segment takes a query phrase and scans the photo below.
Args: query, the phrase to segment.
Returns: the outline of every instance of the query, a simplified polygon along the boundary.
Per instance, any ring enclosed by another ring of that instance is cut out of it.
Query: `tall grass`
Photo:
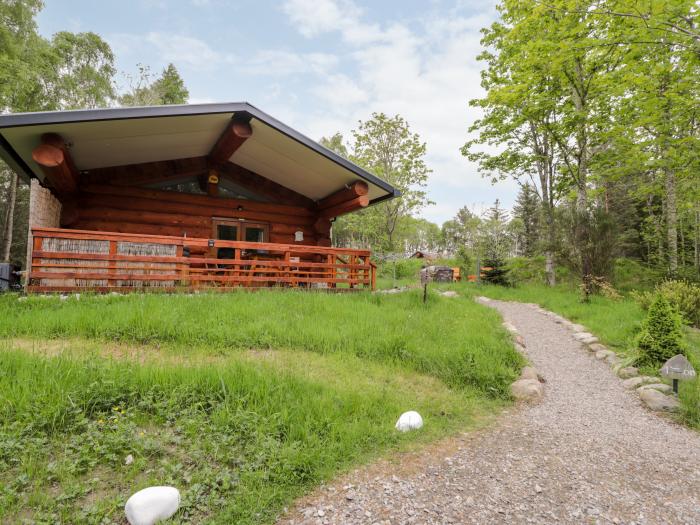
[[[464,297],[449,299],[431,295],[424,305],[419,291],[399,295],[274,293],[186,296],[143,295],[69,298],[0,297],[0,369],[0,522],[102,523],[119,520],[127,496],[145,485],[174,484],[183,493],[183,506],[174,523],[266,523],[274,520],[282,507],[320,481],[391,448],[432,439],[477,425],[505,402],[509,385],[522,363],[496,313]],[[392,428],[400,412],[416,408],[427,423],[418,433],[400,434]],[[123,350],[138,347],[136,358]],[[129,453],[135,458],[130,466],[123,461]]]
[[[507,384],[521,363],[521,357],[509,347],[507,334],[498,325],[498,313],[482,308],[465,298],[446,300],[431,294],[426,305],[422,301],[422,290],[394,295],[368,294],[331,295],[323,293],[266,292],[184,296],[142,295],[73,298],[63,301],[58,298],[31,297],[22,303],[11,297],[0,298],[0,337],[34,336],[51,338],[74,336],[143,344],[173,343],[233,350],[279,348],[302,349],[324,354],[345,353],[379,362],[398,363],[415,371],[435,376],[452,387],[472,386],[495,396],[507,396]],[[491,326],[491,330],[474,329],[480,326]]]

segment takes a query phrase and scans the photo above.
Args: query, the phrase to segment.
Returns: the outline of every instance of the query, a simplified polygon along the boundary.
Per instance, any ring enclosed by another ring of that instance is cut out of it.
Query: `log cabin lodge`
[[[13,114],[0,116],[0,157],[31,184],[27,278],[28,292],[225,290],[243,287],[288,287],[351,290],[374,288],[375,270],[368,250],[331,247],[330,231],[334,218],[399,195],[390,185],[247,103],[226,103]]]

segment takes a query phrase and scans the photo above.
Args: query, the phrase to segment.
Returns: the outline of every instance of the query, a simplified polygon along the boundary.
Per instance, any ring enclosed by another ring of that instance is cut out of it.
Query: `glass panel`
[[[218,239],[232,241],[238,240],[237,235],[238,227],[234,225],[219,224],[217,227],[217,235]]]
[[[245,227],[245,241],[250,242],[264,242],[264,238],[265,230],[259,227]]]

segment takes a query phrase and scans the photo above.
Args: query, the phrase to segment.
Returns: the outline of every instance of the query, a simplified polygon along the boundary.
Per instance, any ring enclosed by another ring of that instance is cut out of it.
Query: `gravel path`
[[[303,499],[279,522],[284,524],[465,523],[597,523],[652,524],[667,523],[700,524],[700,435],[655,415],[643,408],[635,392],[625,391],[608,366],[595,358],[573,339],[571,331],[524,303],[491,302],[525,339],[529,359],[547,380],[544,401],[538,405],[513,410],[488,429],[423,450],[414,468],[386,461],[355,471]]]

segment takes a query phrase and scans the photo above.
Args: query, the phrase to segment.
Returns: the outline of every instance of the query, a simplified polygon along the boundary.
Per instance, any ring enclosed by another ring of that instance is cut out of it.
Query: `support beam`
[[[248,190],[277,203],[288,205],[299,206],[310,209],[314,208],[316,205],[313,200],[305,196],[275,182],[250,171],[231,162],[224,162],[218,169],[219,176],[223,176],[228,178],[235,183]]]
[[[235,152],[252,134],[252,129],[249,120],[241,120],[234,117],[227,126],[208,156],[211,166],[217,166],[228,161]]]
[[[214,197],[218,196],[219,192],[219,178],[217,170],[211,169],[208,175],[206,189],[207,193],[210,197]]]
[[[367,182],[362,181],[357,181],[352,183],[322,199],[318,203],[318,208],[322,210],[330,208],[339,204],[343,203],[361,196],[367,195],[369,190]]]
[[[41,136],[41,144],[34,149],[32,153],[32,158],[40,166],[46,177],[46,181],[58,195],[69,195],[75,193],[78,186],[79,174],[73,162],[64,140],[58,135],[54,133],[48,133]]]
[[[367,195],[363,195],[342,203],[336,205],[330,208],[323,210],[320,215],[325,218],[334,218],[368,206],[369,202],[369,198]]]

